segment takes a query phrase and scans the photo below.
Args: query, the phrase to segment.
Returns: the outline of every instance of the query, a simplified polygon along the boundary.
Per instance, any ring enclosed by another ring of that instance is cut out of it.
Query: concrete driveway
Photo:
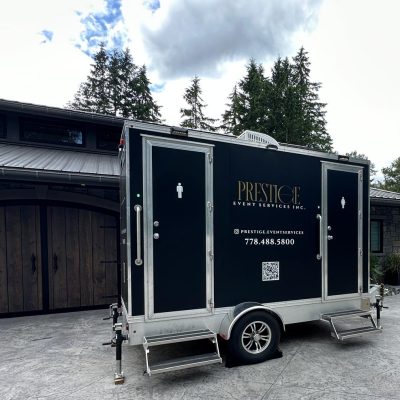
[[[339,344],[330,338],[328,326],[322,323],[312,323],[289,326],[281,342],[282,358],[255,365],[230,368],[217,365],[168,373],[151,377],[143,376],[144,364],[144,353],[141,347],[125,346],[123,350],[123,363],[126,380],[125,385],[115,386],[113,380],[115,361],[114,349],[100,344],[110,338],[110,321],[101,321],[107,310],[6,319],[0,320],[0,399],[72,399],[76,400],[141,399],[300,399],[400,399],[400,296],[393,296],[384,300],[390,309],[384,310],[382,322],[384,327],[383,334],[367,336]]]

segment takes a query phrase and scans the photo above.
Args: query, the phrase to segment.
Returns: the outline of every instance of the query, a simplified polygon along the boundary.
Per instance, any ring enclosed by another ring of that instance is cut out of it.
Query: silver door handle
[[[135,261],[135,265],[139,266],[143,264],[143,261],[141,255],[141,216],[142,206],[138,205],[134,205],[134,209],[136,213],[136,235],[137,249],[137,253]]]
[[[333,236],[332,235],[328,235],[327,238],[327,240],[332,240],[333,238]]]
[[[316,256],[317,260],[321,260],[322,256],[323,239],[322,234],[322,218],[321,214],[317,214],[316,217],[319,221],[319,252]]]

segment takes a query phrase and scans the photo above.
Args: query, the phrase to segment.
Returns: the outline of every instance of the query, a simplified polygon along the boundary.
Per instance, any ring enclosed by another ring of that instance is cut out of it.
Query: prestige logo
[[[300,201],[300,186],[277,185],[277,184],[255,182],[243,181],[239,180],[237,183],[237,200],[233,202],[233,206],[255,206],[271,208],[281,208],[304,209]]]

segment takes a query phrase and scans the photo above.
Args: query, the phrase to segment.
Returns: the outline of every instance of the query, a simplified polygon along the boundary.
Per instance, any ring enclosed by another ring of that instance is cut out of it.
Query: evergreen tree
[[[134,118],[156,122],[160,122],[160,108],[156,103],[152,97],[150,89],[150,82],[148,78],[145,66],[138,68],[134,63],[128,48],[124,51],[117,49],[107,52],[103,44],[101,44],[99,51],[94,55],[92,67],[86,81],[81,84],[78,91],[75,95],[73,101],[67,104],[69,108],[105,114],[121,116],[127,118]]]
[[[370,162],[370,184],[374,186],[375,186],[375,180],[377,171],[374,163]],[[369,159],[366,155],[362,153],[358,153],[358,152],[354,150],[345,154],[348,156],[354,158],[358,158],[366,160],[370,160]]]
[[[379,188],[387,190],[396,192],[400,192],[400,157],[399,157],[390,164],[390,166],[382,169],[382,174],[383,172],[384,178],[383,183],[379,184]]]
[[[236,136],[237,136],[241,133],[239,123],[240,123],[239,102],[239,96],[236,84],[233,90],[229,97],[229,103],[227,104],[228,108],[222,115],[222,124],[220,128],[227,133],[231,133]]]
[[[273,67],[271,73],[271,88],[269,96],[269,113],[268,118],[267,133],[280,142],[294,142],[292,124],[293,126],[294,112],[294,86],[292,82],[292,66],[288,58],[282,59],[278,58]]]
[[[212,131],[216,131],[216,129],[213,125],[216,121],[215,119],[209,118],[205,116],[203,110],[207,105],[203,103],[203,100],[201,96],[202,92],[200,85],[200,80],[198,76],[196,76],[192,79],[190,87],[186,88],[183,96],[189,107],[190,108],[181,108],[180,112],[183,119],[181,125],[185,127],[197,129],[202,129]]]
[[[87,81],[81,84],[72,102],[67,105],[71,108],[78,109],[85,111],[107,114],[111,114],[109,98],[108,71],[109,56],[106,51],[103,43],[102,43],[98,52],[94,55],[89,76],[87,77]]]
[[[332,151],[332,140],[326,130],[325,109],[326,104],[319,101],[318,91],[322,87],[320,83],[310,82],[310,64],[306,51],[302,47],[290,63],[288,58],[283,59],[278,58],[272,69],[270,79],[266,78],[262,67],[252,59],[247,66],[246,76],[238,84],[238,89],[230,94],[228,108],[223,115],[223,123],[222,128],[237,135],[247,129],[269,134],[280,142],[302,145],[318,150]]]
[[[295,135],[296,139],[294,144],[306,145],[314,149],[319,150],[328,151],[332,150],[332,140],[326,129],[325,110],[326,104],[320,102],[318,92],[321,87],[321,83],[311,82],[309,77],[310,73],[310,62],[307,55],[308,54],[302,47],[293,59],[292,72],[292,81],[295,88],[294,93],[294,123],[292,127],[295,131]]]
[[[222,115],[223,119],[223,127],[225,131],[230,132],[236,135],[242,134],[245,130],[253,130],[261,132],[265,132],[267,122],[268,106],[268,98],[267,94],[269,90],[269,81],[265,79],[262,65],[257,65],[254,59],[251,59],[246,67],[247,73],[245,77],[239,82],[229,98],[228,110]]]
[[[109,57],[108,70],[107,84],[110,91],[108,100],[110,104],[111,114],[117,115],[122,108],[123,96],[123,92],[121,89],[123,86],[124,74],[122,61],[124,56],[120,49],[113,49]],[[122,116],[125,116],[123,112],[122,111]]]
[[[160,121],[161,114],[160,113],[160,108],[155,102],[152,97],[150,90],[150,82],[147,77],[145,64],[139,70],[136,79],[135,104],[136,113],[135,118],[154,122]]]

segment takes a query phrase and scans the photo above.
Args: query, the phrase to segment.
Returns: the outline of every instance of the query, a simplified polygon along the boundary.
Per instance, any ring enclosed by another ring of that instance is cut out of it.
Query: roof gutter
[[[54,171],[22,169],[14,168],[0,167],[0,178],[20,180],[24,180],[46,182],[54,182],[67,184],[88,185],[118,187],[119,185],[119,176],[111,175],[84,174]]]
[[[370,200],[371,205],[375,205],[392,206],[400,206],[400,199],[391,199],[379,198],[375,198],[371,197]]]

